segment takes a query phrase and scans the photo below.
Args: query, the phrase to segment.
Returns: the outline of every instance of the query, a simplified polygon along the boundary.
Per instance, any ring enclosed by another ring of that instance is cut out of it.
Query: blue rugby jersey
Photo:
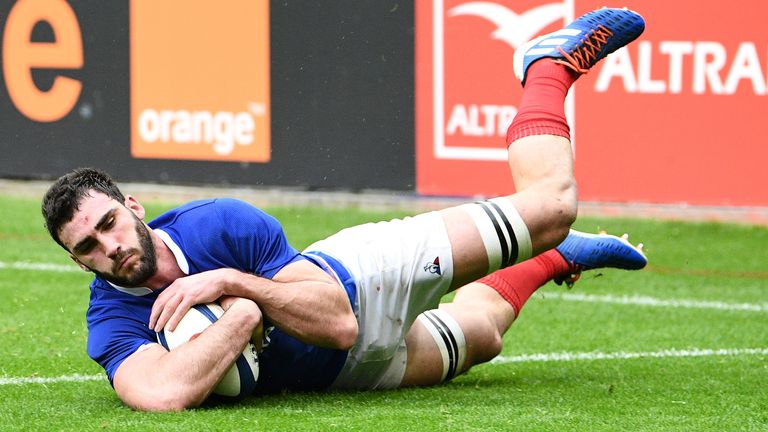
[[[232,268],[270,279],[285,265],[307,258],[290,246],[278,221],[264,212],[246,203],[232,199],[215,199],[192,202],[167,212],[150,222],[149,226],[160,236],[173,252],[182,270],[188,275],[219,268]],[[104,368],[111,383],[118,366],[141,346],[156,342],[156,334],[148,325],[151,307],[161,290],[153,292],[145,288],[118,288],[97,276],[91,284],[90,304],[86,315],[88,326],[88,355]],[[256,393],[293,389],[321,389],[331,384],[346,361],[347,352],[308,345],[271,326],[269,322],[265,322],[265,335],[268,340],[260,356],[260,376]],[[324,256],[325,261],[340,277],[352,304],[356,295],[354,283],[342,265],[331,257]],[[308,260],[323,268],[322,264],[315,259]]]

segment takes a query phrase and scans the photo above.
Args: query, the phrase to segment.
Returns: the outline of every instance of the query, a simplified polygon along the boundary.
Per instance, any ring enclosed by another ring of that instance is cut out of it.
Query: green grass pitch
[[[299,393],[248,399],[241,403],[166,414],[136,413],[122,406],[96,364],[85,353],[86,330],[84,316],[88,300],[89,275],[78,271],[43,229],[37,199],[0,197],[0,430],[246,430],[250,431],[345,430],[375,431],[650,430],[768,430],[768,228],[762,227],[620,219],[579,219],[575,227],[589,231],[630,232],[632,241],[644,241],[651,263],[648,269],[632,273],[613,270],[585,273],[572,291],[550,283],[531,299],[506,338],[504,351],[497,361],[477,367],[445,386],[380,392]],[[300,248],[347,225],[405,215],[393,213],[297,208],[267,209],[281,220],[293,245]],[[148,211],[155,216],[169,205],[151,204]]]

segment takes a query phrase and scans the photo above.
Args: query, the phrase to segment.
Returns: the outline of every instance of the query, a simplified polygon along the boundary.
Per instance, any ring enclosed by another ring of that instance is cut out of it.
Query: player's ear
[[[76,257],[74,255],[70,254],[70,258],[84,271],[87,272],[91,272],[90,268],[89,268],[84,264]]]
[[[141,220],[143,220],[145,216],[145,209],[138,201],[134,196],[130,195],[125,195],[125,199],[124,204],[127,208],[134,212],[135,215]]]

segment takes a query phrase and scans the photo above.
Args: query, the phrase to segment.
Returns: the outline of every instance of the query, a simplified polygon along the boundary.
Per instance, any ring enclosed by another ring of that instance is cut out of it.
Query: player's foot
[[[619,237],[603,233],[597,234],[590,234],[572,230],[566,238],[556,249],[570,265],[569,274],[555,279],[556,283],[560,284],[564,282],[570,287],[578,280],[582,271],[608,267],[629,270],[641,269],[647,265],[647,259],[642,250],[643,245],[639,243],[637,247],[629,243],[627,234]]]
[[[524,86],[529,66],[534,62],[543,58],[550,58],[565,65],[580,74],[586,73],[589,69],[606,56],[636,39],[644,30],[646,24],[640,15],[627,9],[617,9],[603,8],[585,14],[561,30],[533,39],[517,49],[514,55],[514,72]]]

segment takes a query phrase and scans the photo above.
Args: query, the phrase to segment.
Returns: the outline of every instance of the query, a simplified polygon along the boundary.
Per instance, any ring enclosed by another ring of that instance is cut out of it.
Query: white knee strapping
[[[494,198],[494,199],[467,204],[462,206],[470,215],[474,221],[479,231],[487,252],[489,263],[488,273],[527,259],[531,257],[532,249],[530,234],[524,222],[518,212],[509,200],[505,198]]]
[[[451,315],[444,311],[437,309],[424,312],[417,317],[420,321],[430,333],[439,348],[443,362],[443,369],[441,381],[446,381],[461,373],[463,368],[466,356],[466,343],[463,332],[456,320]]]

